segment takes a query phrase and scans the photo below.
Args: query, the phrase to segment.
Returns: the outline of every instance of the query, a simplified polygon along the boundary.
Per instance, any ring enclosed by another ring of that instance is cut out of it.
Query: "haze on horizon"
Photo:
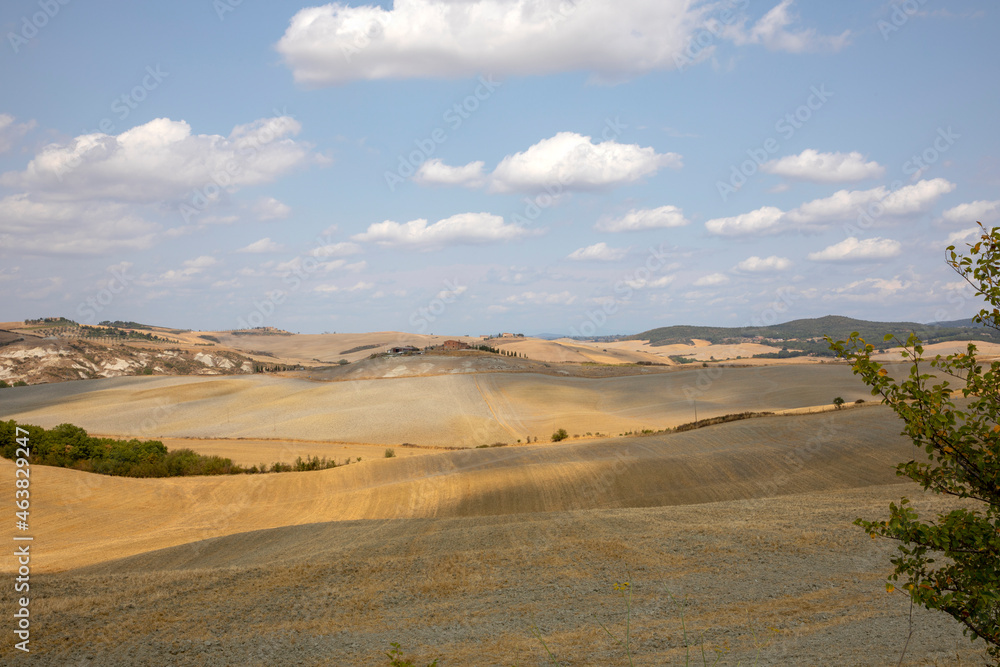
[[[116,0],[93,5],[15,0],[0,7],[0,83],[0,306],[5,320],[62,315],[86,324],[119,319],[212,331],[262,325],[306,333],[389,330],[444,334],[579,332],[610,335],[678,324],[740,326],[835,314],[871,320],[942,321],[969,317],[981,304],[944,262],[944,247],[973,239],[976,220],[990,226],[1000,220],[995,33],[997,8],[981,0],[935,3],[685,1],[388,0],[324,5],[187,1],[151,6]]]

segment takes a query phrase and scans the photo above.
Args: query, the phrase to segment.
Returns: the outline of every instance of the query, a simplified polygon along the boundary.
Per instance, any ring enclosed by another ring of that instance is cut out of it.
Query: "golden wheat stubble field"
[[[879,516],[899,494],[920,495],[894,477],[893,466],[914,454],[890,412],[874,405],[817,414],[753,419],[681,433],[430,453],[406,458],[372,459],[327,471],[242,477],[147,480],[113,478],[39,466],[33,470],[33,524],[38,536],[32,573],[39,664],[386,664],[383,652],[396,640],[426,662],[441,655],[443,665],[547,664],[536,629],[565,665],[625,665],[624,652],[601,627],[624,632],[624,603],[611,586],[628,578],[633,588],[633,647],[639,664],[684,664],[680,614],[712,655],[723,652],[722,664],[883,664],[897,659],[907,632],[905,599],[882,588],[891,546],[871,541],[849,523],[856,515]],[[139,382],[109,381],[95,391],[53,387],[42,397],[25,392],[3,406],[5,415],[56,417],[60,406],[75,417],[101,418],[97,395],[104,391],[105,411],[126,412],[169,391],[179,392],[165,424],[191,424],[226,406],[241,406],[240,392],[264,391],[248,400],[262,406],[284,395],[290,408],[326,398],[326,410],[345,409],[322,389],[351,383],[305,383],[279,378],[234,385],[184,377]],[[451,395],[473,395],[502,429],[531,418],[529,406],[552,404],[565,420],[595,410],[665,410],[649,396],[667,385],[619,384],[576,378],[484,373],[449,377]],[[704,406],[727,404],[756,386],[751,407],[809,403],[836,390],[847,398],[851,387],[835,367],[811,366],[826,373],[786,386],[793,376],[768,374],[739,391],[738,378],[718,376],[699,394]],[[951,664],[970,649],[948,618],[919,612],[907,664]],[[368,381],[391,393],[404,380],[441,381],[437,377]],[[2,462],[0,480],[12,485],[12,463]],[[560,405],[559,383],[577,400]],[[13,643],[5,640],[0,658],[10,660]],[[940,499],[922,498],[922,506],[941,505]],[[382,420],[409,415],[396,409]],[[234,421],[254,415],[248,407]]]

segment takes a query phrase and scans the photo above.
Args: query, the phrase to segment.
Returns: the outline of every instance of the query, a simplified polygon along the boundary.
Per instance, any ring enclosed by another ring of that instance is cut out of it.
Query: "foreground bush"
[[[234,463],[231,459],[212,455],[203,455],[186,448],[171,451],[159,440],[121,440],[93,437],[80,427],[65,423],[48,430],[34,425],[19,424],[11,420],[0,422],[0,455],[11,460],[15,459],[18,446],[15,437],[17,427],[28,431],[31,453],[28,459],[31,464],[56,466],[115,476],[140,477],[168,477],[202,475],[218,475],[321,470],[336,467],[336,461],[316,457],[297,458],[294,464],[274,463],[269,467],[265,464],[247,468]]]
[[[888,519],[870,521],[859,518],[855,522],[873,538],[888,538],[899,542],[897,554],[890,561],[895,567],[885,587],[891,592],[899,583],[914,603],[952,615],[971,639],[983,638],[990,656],[1000,665],[1000,361],[980,362],[975,345],[970,342],[965,352],[926,359],[921,341],[914,333],[902,344],[902,355],[911,367],[908,376],[896,380],[883,365],[871,359],[876,348],[855,332],[845,341],[830,341],[831,350],[853,363],[853,371],[904,421],[904,433],[927,454],[897,465],[897,475],[911,478],[925,490],[967,500],[968,504],[929,521],[918,516],[906,497],[890,505]],[[980,240],[971,246],[967,257],[957,254],[953,245],[948,248],[948,264],[989,302],[973,319],[984,326],[1000,330],[1000,227],[987,231],[983,228]],[[964,399],[959,407],[954,400],[957,393]],[[895,338],[887,334],[884,343]]]

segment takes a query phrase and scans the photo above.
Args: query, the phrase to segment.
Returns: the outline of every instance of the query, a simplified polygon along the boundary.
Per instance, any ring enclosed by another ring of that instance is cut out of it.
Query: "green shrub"
[[[558,442],[568,438],[568,432],[564,428],[560,428],[552,434],[551,438],[552,442]]]
[[[17,387],[28,386],[27,382],[23,380],[17,380],[12,386]]]
[[[386,448],[384,452],[384,458],[392,458],[396,457],[396,455],[393,448]]]
[[[411,659],[404,659],[400,644],[396,642],[392,642],[390,645],[394,648],[385,655],[390,658],[390,667],[417,667]],[[427,667],[438,667],[438,659],[434,659]]]
[[[9,388],[11,385],[5,381],[1,380],[0,381],[0,388]]]

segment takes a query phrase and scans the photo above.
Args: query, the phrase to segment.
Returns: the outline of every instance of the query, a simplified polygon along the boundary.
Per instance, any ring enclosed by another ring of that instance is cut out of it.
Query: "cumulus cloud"
[[[979,227],[973,227],[950,233],[944,244],[946,246],[955,244],[960,241],[972,240],[977,239],[981,231]],[[935,243],[935,248],[939,248],[941,246]]]
[[[254,206],[254,212],[259,221],[269,221],[287,218],[291,212],[291,208],[273,197],[266,197],[258,200]]]
[[[619,218],[611,218],[599,221],[595,226],[595,230],[607,232],[641,231],[646,230],[686,226],[690,221],[685,218],[681,209],[675,206],[668,205],[652,209],[632,209],[625,215]]]
[[[842,190],[829,197],[815,200],[802,205],[788,214],[788,222],[794,225],[814,225],[824,223],[854,220],[862,213],[868,211],[873,217],[910,215],[927,211],[941,196],[954,190],[956,185],[940,177],[932,180],[924,180],[892,191],[883,186],[863,191],[854,191]]]
[[[671,69],[709,8],[692,8],[687,0],[629,0],[613,4],[583,0],[572,4],[561,0],[481,0],[474,2],[447,0],[395,0],[392,10],[373,6],[348,7],[340,2],[299,10],[276,46],[298,82],[316,86],[337,84],[359,79],[462,77],[489,71],[498,76],[533,75],[576,70],[593,71],[599,78],[616,79],[656,69]]]
[[[860,152],[842,153],[821,153],[813,149],[807,149],[798,155],[786,156],[766,163],[760,168],[765,172],[796,180],[801,180],[822,183],[831,183],[852,182],[881,177],[885,172],[885,167],[874,161],[866,162],[864,157]]]
[[[790,259],[773,255],[766,258],[761,258],[757,256],[752,256],[738,263],[734,268],[739,271],[758,273],[783,271],[789,268],[792,263]]]
[[[360,79],[385,79],[470,76],[489,71],[498,76],[546,74],[569,71],[589,71],[596,80],[617,81],[650,71],[675,69],[685,61],[685,52],[714,9],[713,3],[693,3],[688,0],[624,0],[613,3],[588,0],[396,0],[390,10],[370,5],[350,7],[340,2],[304,9],[294,15],[276,47],[298,82],[313,86],[333,85]],[[746,18],[718,31],[721,36],[740,44],[760,44],[771,50],[799,51],[841,48],[849,36],[827,37],[810,30],[788,30],[794,19],[785,0],[749,29]]]
[[[641,147],[635,144],[622,144],[610,139],[595,145],[590,137],[571,132],[561,132],[550,138],[542,140],[524,151],[504,158],[492,173],[490,188],[492,192],[533,191],[561,187],[570,190],[597,190],[628,184],[654,174],[662,167],[678,168],[682,166],[682,157],[675,153],[658,154],[652,147]]]
[[[502,217],[487,213],[465,213],[452,216],[431,224],[425,219],[416,219],[403,224],[388,220],[371,224],[366,231],[351,237],[354,241],[365,242],[373,242],[385,246],[419,247],[424,249],[459,244],[477,244],[517,240],[536,233],[520,225],[512,223],[505,223]]]
[[[113,136],[100,133],[82,135],[64,144],[50,143],[35,154],[24,170],[0,174],[0,185],[26,191],[6,198],[0,210],[0,236],[16,240],[21,250],[49,254],[104,254],[149,247],[160,232],[160,226],[143,218],[171,209],[200,212],[229,192],[270,181],[300,165],[323,160],[311,156],[311,146],[291,139],[301,129],[298,122],[288,117],[274,117],[236,126],[229,135],[194,135],[186,122],[160,118]],[[197,224],[167,230],[167,236],[181,236],[210,223],[230,223],[237,217],[204,214]],[[287,207],[270,198],[257,205],[264,218],[283,215]],[[197,192],[204,196],[197,211],[190,205]]]
[[[706,230],[717,235],[740,235],[771,234],[793,231],[821,231],[836,223],[857,221],[863,215],[872,220],[896,218],[927,212],[941,196],[954,190],[955,184],[941,178],[916,182],[893,191],[883,186],[867,190],[841,190],[828,197],[807,202],[788,212],[769,206],[736,216],[709,220],[706,224]]]
[[[578,249],[571,253],[567,258],[578,261],[616,261],[622,259],[627,253],[627,248],[615,248],[607,246],[605,242],[600,242],[593,245]]]
[[[830,246],[821,251],[811,253],[807,256],[811,261],[826,262],[846,262],[875,261],[892,258],[900,254],[902,250],[901,244],[897,241],[878,237],[861,240],[855,237],[850,237],[841,242]]]
[[[729,278],[725,274],[719,273],[712,273],[698,278],[694,283],[695,286],[716,286],[726,284],[729,282]]]
[[[670,284],[675,280],[675,276],[671,275],[667,275],[654,279],[645,279],[639,278],[627,279],[623,281],[625,285],[634,289],[640,289],[664,287]]]
[[[483,170],[485,163],[481,161],[472,162],[465,165],[456,167],[447,165],[440,158],[434,158],[423,163],[411,180],[421,185],[459,186],[473,188],[478,188],[486,185],[486,177]]]
[[[833,36],[820,35],[814,29],[790,30],[786,29],[796,21],[791,9],[795,0],[783,0],[749,28],[745,18],[724,28],[723,34],[737,45],[758,44],[772,51],[784,51],[795,53],[824,50],[836,51],[847,45],[850,39],[850,31],[845,31],[839,35]]]
[[[266,183],[311,160],[310,146],[289,138],[300,132],[301,124],[289,117],[274,117],[236,126],[229,135],[193,135],[189,123],[158,118],[114,136],[100,133],[79,136],[66,144],[48,144],[31,160],[23,172],[8,172],[0,176],[0,184],[60,199],[105,200],[140,203],[158,203],[189,198],[195,190],[210,187],[234,191],[242,187]]]
[[[966,224],[980,222],[987,224],[1000,220],[1000,200],[991,201],[980,200],[961,204],[943,212],[942,216],[943,220],[952,223]]]
[[[240,253],[265,253],[276,252],[282,250],[284,246],[273,241],[269,237],[265,237],[246,246],[236,251]]]
[[[342,287],[331,284],[322,284],[314,287],[313,291],[321,293],[352,292],[374,289],[374,284],[368,282],[360,281],[353,285],[348,287]]]
[[[0,247],[17,248],[18,252],[40,255],[97,255],[145,249],[153,245],[159,227],[134,214],[128,207],[121,204],[104,202],[70,202],[39,200],[27,194],[15,194],[0,199]]]
[[[900,297],[900,293],[911,287],[912,283],[908,281],[902,281],[898,277],[893,279],[869,278],[852,282],[845,286],[833,289],[831,293],[824,295],[824,300],[837,301],[880,303],[885,303],[887,298]]]
[[[207,269],[212,267],[218,264],[218,260],[211,256],[205,255],[183,262],[182,269],[170,270],[160,275],[160,282],[183,282],[203,273]]]
[[[25,123],[15,123],[15,117],[9,114],[0,114],[0,154],[10,150],[17,141],[29,131],[34,128],[36,124],[34,120],[29,121]]]
[[[720,235],[740,235],[762,233],[773,233],[779,230],[779,225],[785,213],[779,208],[771,206],[766,206],[751,212],[730,217],[713,219],[706,222],[706,229],[713,234]]]

